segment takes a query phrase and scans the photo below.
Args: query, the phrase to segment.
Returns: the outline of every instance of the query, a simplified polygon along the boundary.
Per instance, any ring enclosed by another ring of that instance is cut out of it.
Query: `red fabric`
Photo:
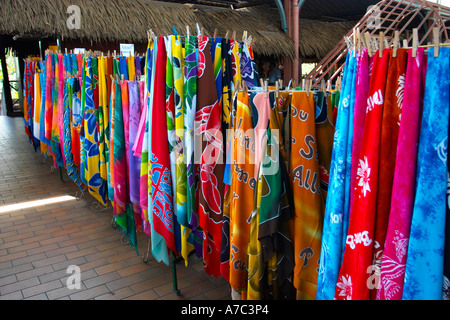
[[[389,55],[389,50],[385,49],[382,58],[379,58],[378,51],[375,56],[367,106],[367,112],[357,175],[356,188],[350,214],[350,220],[342,267],[340,271],[335,295],[335,299],[369,300],[369,287],[367,282],[370,275],[366,272],[373,262],[374,234],[377,197],[379,153],[383,111]]]
[[[151,165],[153,206],[152,210],[154,227],[155,231],[161,235],[166,241],[168,248],[177,254],[174,232],[174,215],[171,171],[171,167],[169,151],[166,112],[166,72],[167,54],[163,37],[159,37],[155,75],[155,80],[152,119],[152,125],[151,144],[152,148]]]
[[[202,153],[199,174],[199,223],[204,232],[203,241],[203,259],[205,271],[210,275],[220,277],[220,254],[222,235],[223,203],[224,185],[223,181],[224,167],[223,150],[222,129],[222,122],[221,118],[222,110],[219,103],[216,90],[212,90],[215,86],[215,79],[209,41],[206,36],[199,36],[199,56],[197,109],[195,123],[196,135],[202,135]]]

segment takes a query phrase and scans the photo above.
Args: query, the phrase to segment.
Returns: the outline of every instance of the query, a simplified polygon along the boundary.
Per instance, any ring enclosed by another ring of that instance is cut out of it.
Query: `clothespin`
[[[196,25],[197,31],[198,36],[199,35],[201,35],[201,30],[199,25],[197,21]]]
[[[124,81],[124,74],[121,74],[121,81]]]
[[[408,41],[408,39],[404,39],[403,42],[403,48],[407,48],[409,46]]]
[[[260,79],[260,84],[261,88],[264,88],[264,81],[261,77]]]
[[[309,78],[307,81],[306,79],[306,89],[307,97],[310,97],[311,81]]]
[[[278,100],[279,94],[279,83],[280,82],[276,81],[276,95],[275,95]]]
[[[268,97],[268,80],[266,80],[264,86],[265,96]]]
[[[341,90],[342,80],[341,76],[339,76],[336,82],[336,90],[340,91]]]
[[[235,40],[236,40],[236,31],[234,30],[232,35],[232,39]]]
[[[188,38],[190,36],[190,32],[188,24],[186,27],[186,34]]]
[[[393,57],[396,58],[397,56],[397,54],[399,46],[399,32],[397,29],[394,34],[393,47],[394,47],[393,50]]]
[[[379,46],[380,44],[379,53],[379,58],[382,58],[384,49],[384,33],[381,31],[379,35]]]
[[[237,92],[241,91],[241,81],[237,81],[236,84],[235,92],[236,91]]]
[[[327,89],[325,89],[329,92],[331,92],[332,89],[331,82],[329,79],[327,82]]]
[[[218,29],[216,28],[215,27],[213,40],[215,41],[216,40],[217,32],[218,34]]]
[[[248,93],[248,87],[245,81],[242,81],[243,91],[246,93]]]
[[[247,31],[244,31],[243,33],[242,42],[246,43],[247,39]]]
[[[107,55],[109,59],[110,56],[110,51],[109,49]]]
[[[225,37],[228,42],[229,33],[229,30],[227,30],[226,33]]]
[[[413,30],[413,41],[412,56],[414,59],[417,55],[417,52],[419,44],[418,31],[417,27],[416,29],[415,27]]]
[[[326,91],[326,84],[325,79],[322,79],[321,82],[321,91],[325,93]]]
[[[372,45],[371,37],[369,33],[367,31],[364,36],[365,36],[366,44],[368,50],[368,54],[371,58],[373,56]]]
[[[356,48],[358,56],[360,56],[361,52],[361,32],[359,27],[357,28],[356,29]]]
[[[433,29],[434,54],[434,57],[438,57],[439,56],[440,40],[440,35],[439,28],[436,27],[434,28]]]

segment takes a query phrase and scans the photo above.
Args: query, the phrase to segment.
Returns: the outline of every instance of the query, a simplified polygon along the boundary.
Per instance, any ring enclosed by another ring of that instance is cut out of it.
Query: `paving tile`
[[[35,296],[37,295],[54,289],[61,288],[62,286],[61,282],[59,280],[56,280],[48,282],[28,288],[22,290],[22,295],[23,293],[24,298]]]

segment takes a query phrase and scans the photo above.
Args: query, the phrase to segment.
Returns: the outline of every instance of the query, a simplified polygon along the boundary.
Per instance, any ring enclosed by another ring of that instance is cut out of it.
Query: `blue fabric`
[[[318,278],[316,300],[333,300],[334,298],[337,280],[342,262],[349,219],[351,157],[353,130],[352,124],[353,118],[354,100],[357,70],[357,60],[355,55],[350,52],[347,54],[346,63],[344,69],[344,76],[338,111],[330,172],[329,187],[325,212],[320,263]]]
[[[417,185],[411,228],[404,282],[403,300],[440,300],[442,296],[445,231],[447,169],[448,125],[449,118],[450,54],[450,48],[444,48],[440,48],[439,57],[434,58],[434,49],[429,49],[427,71],[421,128],[419,143],[416,181]]]

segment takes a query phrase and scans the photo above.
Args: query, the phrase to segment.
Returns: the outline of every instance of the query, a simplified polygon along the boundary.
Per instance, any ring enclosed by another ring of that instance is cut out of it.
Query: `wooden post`
[[[11,91],[8,72],[5,53],[5,47],[2,45],[0,45],[0,57],[2,69],[3,77],[3,87],[5,102],[6,107],[8,116],[13,116],[14,114],[13,106],[12,101]]]

